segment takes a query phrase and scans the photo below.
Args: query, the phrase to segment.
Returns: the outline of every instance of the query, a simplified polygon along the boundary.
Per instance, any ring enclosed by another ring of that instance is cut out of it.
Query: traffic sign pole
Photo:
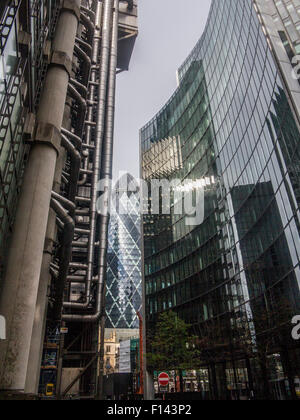
[[[163,372],[158,376],[158,380],[159,386],[165,388],[165,391],[163,393],[163,400],[165,400],[165,395],[167,391],[167,387],[168,387],[170,382],[170,378],[168,374],[169,373]]]

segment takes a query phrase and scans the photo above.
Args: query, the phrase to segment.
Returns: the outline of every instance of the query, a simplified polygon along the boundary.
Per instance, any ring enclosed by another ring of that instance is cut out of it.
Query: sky
[[[123,72],[117,76],[117,86],[114,161],[114,179],[118,178],[119,172],[129,171],[134,177],[139,177],[139,131],[163,106],[171,96],[177,87],[176,72],[195,45],[203,32],[209,11],[211,0],[138,0],[139,6],[139,33],[128,72]]]

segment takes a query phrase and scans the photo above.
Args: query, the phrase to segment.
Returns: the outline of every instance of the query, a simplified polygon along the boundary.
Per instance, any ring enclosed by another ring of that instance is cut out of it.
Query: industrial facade
[[[180,180],[187,190],[196,192],[201,190],[204,213],[203,221],[194,227],[186,223],[186,216],[175,212],[175,192],[171,193],[171,214],[149,214],[143,216],[144,274],[146,330],[149,339],[161,312],[172,310],[191,325],[200,339],[199,382],[209,382],[209,398],[215,399],[238,398],[296,399],[300,391],[300,343],[293,340],[291,334],[291,319],[300,313],[300,279],[299,260],[300,252],[299,223],[300,92],[299,83],[293,75],[291,62],[299,50],[300,36],[300,1],[213,0],[205,32],[178,72],[179,87],[168,103],[141,131],[142,177],[150,184],[153,179]]]
[[[11,233],[15,214],[16,204],[22,180],[24,165],[28,151],[28,146],[23,140],[23,134],[26,129],[25,125],[26,117],[36,110],[38,105],[47,57],[44,47],[46,40],[42,38],[42,34],[48,33],[48,38],[52,38],[58,11],[58,2],[48,2],[32,1],[29,12],[29,2],[13,1],[3,1],[0,7],[1,27],[0,74],[1,132],[0,136],[1,148],[1,169],[0,240],[0,271],[2,279],[7,249],[6,241]],[[32,30],[32,46],[29,52],[28,37]],[[44,13],[40,12],[44,6]]]
[[[124,329],[139,329],[139,322],[137,312],[141,312],[142,298],[141,254],[141,229],[140,206],[139,194],[128,191],[127,187],[131,182],[135,182],[131,175],[125,174],[117,184],[114,189],[113,196],[115,199],[115,208],[111,212],[108,241],[107,274],[107,289],[106,296],[107,328]],[[123,190],[121,185],[123,181],[126,189]]]
[[[0,37],[1,41],[0,74],[0,161],[1,167],[0,178],[0,276],[0,313],[6,320],[7,338],[0,342],[0,393],[31,395],[44,394],[48,383],[54,385],[54,394],[63,399],[72,390],[84,398],[101,398],[103,394],[103,375],[104,353],[103,343],[105,319],[105,292],[109,213],[98,214],[97,202],[102,193],[96,185],[101,178],[108,182],[112,175],[112,158],[116,73],[128,69],[137,33],[137,2],[117,0],[8,0],[0,3]]]

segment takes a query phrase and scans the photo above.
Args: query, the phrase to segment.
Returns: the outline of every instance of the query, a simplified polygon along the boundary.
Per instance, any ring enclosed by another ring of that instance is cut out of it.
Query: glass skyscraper
[[[299,83],[292,78],[291,52],[295,54],[300,40],[300,1],[269,2],[246,0],[213,0],[205,32],[178,72],[179,87],[167,104],[141,131],[142,163],[143,178],[149,183],[154,179],[178,179],[195,193],[201,189],[204,220],[196,226],[188,225],[185,215],[175,214],[175,193],[171,193],[171,212],[167,215],[144,215],[144,279],[147,328],[149,337],[161,312],[171,309],[193,326],[193,330],[206,344],[202,349],[201,372],[209,377],[209,390],[211,398],[227,398],[228,394],[245,398],[252,394],[279,399],[295,398],[299,390],[300,362],[299,343],[291,339],[291,318],[300,313],[300,272],[299,267],[300,245],[299,230],[300,178]]]
[[[126,329],[139,329],[139,322],[136,312],[141,310],[142,296],[141,253],[141,232],[140,203],[139,196],[135,193],[131,193],[126,189],[122,190],[122,185],[126,186],[135,181],[128,173],[122,177],[121,181],[116,184],[113,194],[115,200],[116,206],[113,210],[110,218],[108,256],[106,305],[107,317],[107,328]]]

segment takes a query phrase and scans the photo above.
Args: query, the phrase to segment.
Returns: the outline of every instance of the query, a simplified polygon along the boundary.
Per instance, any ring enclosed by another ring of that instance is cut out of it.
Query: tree
[[[147,354],[147,363],[150,370],[154,371],[156,370],[161,371],[165,370],[170,371],[172,370],[179,371],[180,378],[181,392],[183,391],[182,371],[196,369],[200,364],[200,359],[201,353],[196,347],[197,337],[189,334],[191,326],[177,316],[176,312],[170,311],[161,314],[155,327],[155,332],[149,338],[149,347],[152,352]]]

